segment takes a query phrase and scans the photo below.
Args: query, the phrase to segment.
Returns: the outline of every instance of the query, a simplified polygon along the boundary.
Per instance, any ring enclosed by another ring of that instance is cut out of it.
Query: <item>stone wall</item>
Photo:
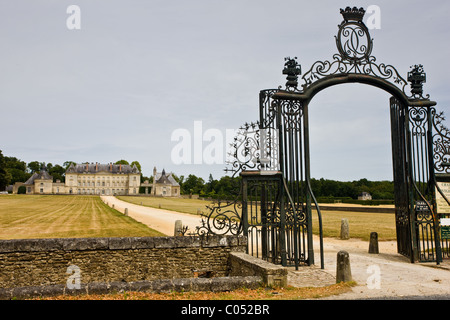
[[[88,238],[54,239],[6,240],[0,241],[0,289],[23,287],[66,285],[71,277],[78,276],[81,284],[118,282],[129,283],[139,281],[148,281],[160,279],[170,279],[191,278],[204,275],[223,277],[230,275],[229,252],[245,252],[247,241],[245,237],[227,236],[213,236],[209,237],[153,237],[119,238]]]
[[[261,282],[267,286],[278,287],[287,287],[287,281],[288,269],[281,266],[273,264],[258,258],[249,255],[242,252],[231,252],[229,260],[230,268],[230,276],[256,276],[261,278]]]

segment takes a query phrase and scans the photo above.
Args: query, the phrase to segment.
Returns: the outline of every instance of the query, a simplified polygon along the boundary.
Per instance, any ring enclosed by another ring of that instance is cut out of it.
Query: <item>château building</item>
[[[65,176],[65,184],[59,181],[53,182],[53,177],[44,170],[35,173],[24,183],[16,183],[13,189],[13,193],[17,193],[19,186],[25,186],[27,194],[85,194],[108,195],[133,195],[139,193],[140,179],[141,174],[135,165],[131,166],[130,165],[116,164],[82,163],[84,164],[71,164],[66,171]]]

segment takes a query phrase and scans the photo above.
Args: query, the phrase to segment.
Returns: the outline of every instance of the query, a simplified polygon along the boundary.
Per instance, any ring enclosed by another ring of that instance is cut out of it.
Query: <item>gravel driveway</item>
[[[450,299],[450,261],[446,260],[439,266],[434,263],[410,263],[408,259],[397,253],[396,241],[379,242],[379,254],[368,254],[369,242],[355,239],[345,240],[330,238],[324,238],[325,269],[320,271],[324,272],[335,279],[337,254],[342,249],[349,253],[353,280],[357,282],[357,286],[352,288],[352,292],[328,298],[327,299],[400,299],[416,298],[427,299],[431,297]],[[315,251],[316,264],[320,266],[319,247]],[[318,239],[314,242],[318,244]]]

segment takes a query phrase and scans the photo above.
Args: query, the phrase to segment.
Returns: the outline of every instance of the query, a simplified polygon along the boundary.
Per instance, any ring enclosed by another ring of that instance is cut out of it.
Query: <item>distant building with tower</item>
[[[178,182],[174,178],[172,173],[166,173],[164,169],[160,172],[158,172],[155,166],[153,172],[153,181],[152,190],[151,194],[155,196],[161,196],[176,197],[180,196],[180,186]]]

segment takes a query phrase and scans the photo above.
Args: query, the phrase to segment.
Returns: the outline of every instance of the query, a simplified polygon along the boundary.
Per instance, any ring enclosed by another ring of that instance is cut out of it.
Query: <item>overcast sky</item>
[[[316,60],[330,60],[337,51],[334,38],[342,18],[338,10],[347,6],[362,6],[377,5],[381,10],[381,30],[371,30],[374,46],[372,53],[379,63],[392,64],[405,79],[412,64],[423,64],[428,77],[424,89],[438,103],[437,108],[450,116],[450,85],[448,79],[450,68],[450,1],[342,1],[182,0],[121,0],[52,0],[2,1],[0,5],[0,97],[1,123],[0,148],[5,156],[14,156],[26,162],[35,161],[58,164],[68,161],[109,163],[122,159],[141,162],[144,175],[150,175],[154,166],[186,176],[191,173],[207,179],[210,173],[217,179],[224,175],[225,164],[211,165],[204,164],[176,165],[171,158],[171,151],[177,143],[170,140],[174,130],[184,128],[193,133],[194,121],[201,121],[203,130],[212,129],[236,129],[246,122],[258,120],[258,96],[260,90],[274,88],[286,84],[282,72],[285,56],[296,56],[305,73]],[[392,164],[389,115],[389,94],[376,88],[353,83],[330,88],[318,94],[310,104],[311,169],[313,177],[349,181],[362,178],[374,180],[392,180]],[[80,29],[70,30],[66,24],[68,6],[74,4],[80,8]]]

